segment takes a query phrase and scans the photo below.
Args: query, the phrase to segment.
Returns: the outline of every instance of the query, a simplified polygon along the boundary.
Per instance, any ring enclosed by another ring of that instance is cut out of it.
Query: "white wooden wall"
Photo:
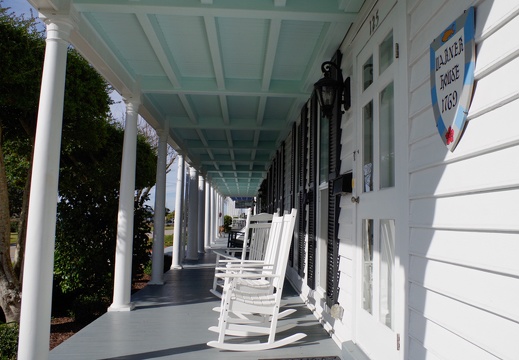
[[[409,193],[401,195],[409,198],[409,246],[407,280],[407,324],[403,342],[403,357],[410,360],[461,359],[519,359],[519,0],[405,0],[407,4],[408,27],[407,32],[409,95],[408,149]],[[470,6],[476,6],[476,38],[477,50],[475,91],[466,129],[454,153],[449,152],[438,135],[431,105],[429,70],[429,46],[432,40]],[[354,208],[349,197],[343,196],[340,203],[340,287],[339,302],[344,309],[343,318],[333,322],[334,337],[339,344],[354,338],[354,297],[353,293],[355,250]],[[342,120],[341,174],[352,169],[355,144],[354,118],[347,111]],[[311,294],[291,268],[288,274],[306,299]],[[345,56],[342,66],[344,77],[351,75],[350,60],[347,47],[341,50]],[[285,174],[288,186],[288,162]]]
[[[410,244],[408,284],[408,318],[407,359],[519,359],[519,109],[519,0],[453,1],[407,0],[409,22],[409,164]],[[429,74],[429,43],[472,4],[476,6],[476,88],[469,114],[467,128],[454,153],[448,152],[436,131],[431,104]]]

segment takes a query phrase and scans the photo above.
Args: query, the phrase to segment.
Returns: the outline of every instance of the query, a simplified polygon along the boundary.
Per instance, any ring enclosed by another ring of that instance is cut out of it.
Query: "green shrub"
[[[19,221],[18,219],[14,220],[11,220],[10,223],[10,232],[12,233],[16,233],[18,231],[18,227]]]
[[[73,318],[75,322],[88,324],[100,316],[105,312],[109,305],[109,299],[101,297],[98,295],[93,294],[91,295],[81,294],[76,298],[74,299],[69,309],[69,315]]]
[[[225,215],[224,218],[224,230],[226,233],[230,232],[230,231],[232,227],[232,217],[228,215]]]
[[[0,324],[0,360],[7,360],[16,359],[17,355],[18,339],[19,327],[17,323],[6,323]]]

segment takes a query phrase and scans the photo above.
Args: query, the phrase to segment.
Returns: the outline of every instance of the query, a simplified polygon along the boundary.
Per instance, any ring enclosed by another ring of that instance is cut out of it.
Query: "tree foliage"
[[[68,51],[60,164],[59,197],[56,234],[55,263],[55,283],[59,293],[71,295],[83,304],[105,299],[111,294],[116,236],[120,166],[122,154],[123,129],[112,120],[109,107],[111,103],[109,95],[111,89],[101,76],[72,48]],[[0,305],[8,321],[18,321],[19,313],[9,313],[5,298],[7,292],[11,291],[10,298],[19,300],[11,303],[19,308],[21,267],[25,245],[25,230],[32,157],[45,45],[42,34],[37,31],[34,20],[14,16],[3,7],[0,0],[0,108],[0,252]],[[146,221],[149,210],[144,204],[146,196],[136,198],[134,254],[135,265],[134,274],[138,275],[149,260],[148,228]],[[136,191],[152,186],[155,181],[156,156],[153,148],[143,135],[138,137]],[[11,214],[19,218],[18,254],[13,269],[9,256],[9,222]]]
[[[115,125],[108,128],[108,141],[100,150],[78,160],[68,166],[62,167],[60,181],[60,201],[58,205],[58,216],[55,258],[55,279],[62,293],[72,293],[77,297],[82,294],[96,295],[98,300],[107,300],[112,291],[119,193],[120,163],[122,156],[123,130]],[[146,234],[151,231],[145,219],[149,216],[144,200],[136,201],[134,237],[134,276],[142,275],[143,268],[149,260],[150,243]],[[137,160],[138,175],[136,179],[136,188],[142,188],[155,178],[151,166],[156,159],[150,147],[146,145],[146,139],[139,135],[138,141]]]

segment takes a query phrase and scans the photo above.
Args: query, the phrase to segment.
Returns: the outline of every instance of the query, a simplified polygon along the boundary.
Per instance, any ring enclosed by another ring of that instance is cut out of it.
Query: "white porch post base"
[[[130,303],[118,306],[116,306],[113,304],[111,304],[107,310],[109,312],[118,312],[131,311],[135,308],[135,304],[131,302]]]

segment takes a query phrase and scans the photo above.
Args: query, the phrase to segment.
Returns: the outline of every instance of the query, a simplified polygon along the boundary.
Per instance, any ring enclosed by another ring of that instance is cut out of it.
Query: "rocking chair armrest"
[[[226,279],[224,278],[244,278],[248,279],[267,278],[274,278],[282,276],[280,274],[266,273],[257,274],[247,273],[218,273],[220,274],[215,274],[215,277]]]
[[[274,266],[274,264],[241,264],[237,263],[237,264],[222,266],[216,266],[216,270],[221,271],[226,271],[249,270],[258,269],[260,270],[265,269],[272,269]]]
[[[273,264],[261,262],[241,262],[231,263],[227,262],[225,266],[229,268],[240,267],[249,267],[253,268],[262,267],[271,267],[275,265]]]
[[[241,272],[251,272],[249,273],[255,272],[260,273],[266,271],[271,273],[273,269],[273,265],[263,265],[265,266],[243,267],[216,267],[216,271],[221,272],[234,272],[232,273]]]
[[[230,258],[232,259],[223,259],[219,261],[223,263],[234,264],[250,264],[263,263],[263,261],[261,260],[245,260],[239,259],[233,258],[235,259]]]
[[[243,248],[225,248],[223,249],[217,249],[213,250],[214,253],[220,256],[228,257],[232,259],[234,257],[228,253],[231,252],[236,252],[243,251]]]

